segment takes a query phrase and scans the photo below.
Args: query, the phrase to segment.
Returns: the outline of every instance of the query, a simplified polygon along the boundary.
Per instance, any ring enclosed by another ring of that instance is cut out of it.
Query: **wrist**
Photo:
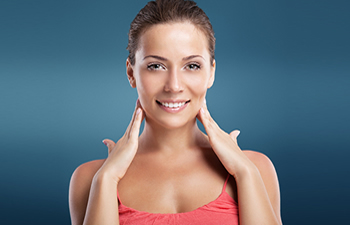
[[[106,183],[113,184],[117,185],[119,181],[119,179],[115,179],[109,171],[105,170],[104,171],[102,167],[100,170],[98,170],[93,178],[93,182],[100,183],[98,184]]]
[[[252,162],[247,165],[246,165],[238,170],[237,171],[233,176],[234,176],[236,180],[241,180],[241,179],[255,176],[260,175],[258,168]]]

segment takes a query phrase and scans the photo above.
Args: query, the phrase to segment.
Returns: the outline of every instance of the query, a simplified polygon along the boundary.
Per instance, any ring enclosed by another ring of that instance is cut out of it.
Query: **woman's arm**
[[[69,197],[69,203],[72,225],[93,224],[119,224],[118,205],[116,193],[117,187],[111,178],[106,176],[101,175],[97,172],[100,168],[104,160],[96,160],[84,164],[78,167],[73,173],[70,184]]]
[[[72,176],[70,187],[69,200],[72,224],[75,225],[114,225],[119,224],[118,202],[117,195],[117,185],[120,179],[124,176],[136,153],[138,146],[138,138],[140,127],[143,117],[141,106],[138,102],[132,119],[123,137],[116,143],[107,139],[103,141],[108,147],[109,154],[107,159],[98,166],[96,161],[84,164],[78,167]]]
[[[248,158],[254,163],[255,167],[247,169],[246,173],[238,174],[235,177],[237,185],[238,197],[238,201],[240,213],[240,225],[251,224],[282,224],[280,212],[280,193],[278,179],[274,166],[268,157],[261,153],[250,151],[243,151]],[[263,221],[273,221],[273,223],[268,222]]]
[[[240,131],[234,131],[229,135],[220,128],[213,119],[208,111],[205,102],[198,115],[198,119],[202,122],[207,133],[209,142],[223,165],[230,174],[235,177],[237,187],[239,214],[240,225],[281,225],[280,210],[280,202],[278,181],[276,173],[272,163],[267,157],[262,154],[250,151],[243,152],[239,147],[237,143],[237,137]]]
[[[97,172],[92,181],[86,213],[84,220],[84,225],[106,224],[111,225],[118,225],[119,223],[118,203],[117,196],[117,185],[109,175],[103,173]]]

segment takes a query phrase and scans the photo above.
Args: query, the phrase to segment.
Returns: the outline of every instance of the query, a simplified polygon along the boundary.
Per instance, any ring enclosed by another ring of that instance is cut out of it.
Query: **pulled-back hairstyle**
[[[137,50],[140,37],[147,29],[154,25],[175,22],[190,22],[199,29],[205,34],[208,40],[208,45],[210,56],[210,61],[212,65],[215,57],[215,41],[214,32],[211,24],[208,17],[201,8],[199,8],[195,2],[191,0],[156,0],[148,2],[146,6],[142,9],[141,9],[132,22],[130,26],[129,35],[129,40],[127,48],[129,52],[129,58],[131,65],[135,65],[135,54]]]

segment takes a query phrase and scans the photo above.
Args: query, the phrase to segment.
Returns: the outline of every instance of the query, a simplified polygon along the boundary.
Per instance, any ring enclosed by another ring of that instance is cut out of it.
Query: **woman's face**
[[[139,47],[135,54],[135,64],[131,65],[127,60],[127,73],[132,87],[136,87],[137,89],[140,102],[146,114],[147,121],[161,125],[168,128],[175,128],[183,126],[189,122],[194,120],[205,98],[206,92],[213,84],[215,71],[215,62],[211,65],[207,38],[203,32],[190,23],[183,22],[175,23],[160,24],[152,26],[143,33],[139,41]]]

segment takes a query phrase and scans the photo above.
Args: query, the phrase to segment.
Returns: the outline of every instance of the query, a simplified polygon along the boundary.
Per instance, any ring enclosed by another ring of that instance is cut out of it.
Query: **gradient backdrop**
[[[224,130],[228,132],[236,128],[242,130],[238,140],[242,149],[250,149],[266,153],[274,163],[280,180],[283,220],[285,225],[334,224],[345,224],[348,220],[350,195],[349,162],[350,68],[350,1],[300,0],[287,1],[273,0],[219,0],[215,1],[197,0],[211,20],[217,37],[217,68],[215,85],[208,91],[207,102],[213,117]],[[130,22],[147,1],[128,1],[106,0],[102,1],[50,0],[0,0],[0,115],[1,182],[0,191],[0,224],[12,224],[55,225],[70,224],[68,204],[68,190],[70,177],[75,168],[82,163],[107,156],[107,148],[100,142],[105,138],[120,139],[128,124],[137,98],[135,89],[130,88],[125,73],[127,37]]]

